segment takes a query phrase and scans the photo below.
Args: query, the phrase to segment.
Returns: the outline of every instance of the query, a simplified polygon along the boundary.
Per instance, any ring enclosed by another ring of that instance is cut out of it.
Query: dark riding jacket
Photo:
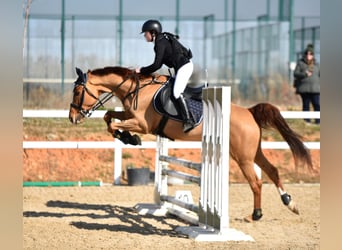
[[[175,72],[177,72],[179,68],[189,62],[189,58],[183,53],[175,52],[171,44],[171,43],[163,33],[159,33],[156,38],[154,49],[155,53],[155,57],[154,61],[151,65],[144,67],[140,68],[140,73],[146,75],[150,74],[156,71],[161,68],[163,64],[164,64],[170,68],[174,68]]]
[[[294,75],[295,79],[294,87],[296,88],[296,93],[320,93],[320,69],[319,65],[315,62],[311,70],[313,75],[309,76],[306,73],[307,70],[309,70],[309,66],[305,58],[303,58],[298,61],[293,75]]]

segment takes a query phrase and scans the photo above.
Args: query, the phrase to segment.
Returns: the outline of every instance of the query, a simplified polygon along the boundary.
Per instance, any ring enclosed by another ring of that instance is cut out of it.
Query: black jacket
[[[174,68],[175,72],[177,72],[180,67],[189,62],[189,58],[183,53],[182,53],[175,51],[170,41],[167,37],[167,36],[162,33],[159,33],[156,38],[154,49],[155,53],[155,57],[154,61],[151,65],[144,67],[140,68],[140,73],[145,74],[145,75],[150,74],[156,71],[161,68],[163,64],[164,64],[170,68]]]

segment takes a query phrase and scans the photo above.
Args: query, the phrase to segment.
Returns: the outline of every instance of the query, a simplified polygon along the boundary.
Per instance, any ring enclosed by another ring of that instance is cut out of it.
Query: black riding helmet
[[[162,27],[159,21],[157,20],[149,20],[147,21],[143,24],[141,33],[148,32],[146,31],[157,33],[161,33],[162,31]]]

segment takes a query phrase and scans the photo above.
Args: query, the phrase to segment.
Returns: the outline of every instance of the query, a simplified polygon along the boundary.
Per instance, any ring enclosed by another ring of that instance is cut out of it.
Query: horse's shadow
[[[92,223],[80,220],[81,221],[73,221],[69,224],[79,229],[94,230],[106,230],[115,232],[120,231],[145,235],[155,234],[157,235],[175,237],[182,237],[186,238],[186,236],[180,234],[175,231],[175,228],[179,226],[166,221],[167,219],[172,217],[162,217],[150,215],[139,215],[132,207],[128,207],[106,204],[91,204],[72,202],[64,201],[60,201],[48,201],[46,204],[47,207],[84,210],[92,210],[96,212],[83,213],[75,212],[67,213],[69,212],[49,212],[45,211],[41,212],[31,211],[23,211],[23,217],[54,217],[58,218],[73,217],[86,217],[97,220],[115,218],[120,220],[123,223],[117,224],[112,224],[96,222]],[[153,222],[168,226],[170,229],[162,229],[152,224]]]

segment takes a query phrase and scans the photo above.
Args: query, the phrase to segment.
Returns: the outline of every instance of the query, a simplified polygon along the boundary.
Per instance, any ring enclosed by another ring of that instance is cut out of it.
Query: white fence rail
[[[52,110],[23,110],[23,117],[26,118],[68,118],[69,116],[69,110],[54,110],[50,109]],[[103,117],[107,111],[105,110],[97,110],[93,112],[90,118],[103,118]]]
[[[52,110],[23,110],[23,117],[30,118],[68,118],[69,110],[54,110],[50,109]],[[281,111],[282,116],[286,119],[292,119],[311,118],[320,118],[320,112],[306,111]],[[92,116],[89,118],[103,118],[103,117],[106,112],[105,110],[97,110],[92,113]]]
[[[116,140],[114,141],[23,141],[23,148],[26,149],[87,149],[91,148],[96,149],[114,149],[114,184],[120,184],[122,165],[122,149],[131,148],[137,149],[156,148],[156,141],[143,141],[142,145],[136,146],[123,144],[120,140]],[[23,118],[68,118],[69,110],[23,110]],[[320,118],[320,112],[285,111],[281,111],[281,115],[286,119],[318,118]],[[181,149],[179,148],[188,149],[200,149],[202,146],[202,142],[190,141],[169,141],[167,147],[170,148]],[[287,143],[283,141],[279,141],[277,142],[262,142],[261,145],[263,149],[290,149]],[[303,142],[310,149],[320,149],[320,142]],[[93,112],[92,116],[89,118],[102,118],[106,111],[98,110]]]

